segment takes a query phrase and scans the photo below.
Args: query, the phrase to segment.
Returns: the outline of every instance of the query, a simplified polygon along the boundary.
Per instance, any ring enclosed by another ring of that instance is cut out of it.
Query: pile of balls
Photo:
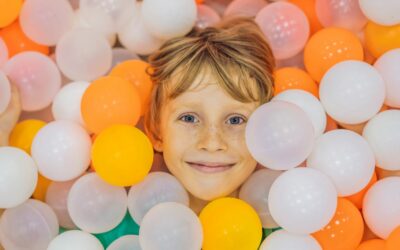
[[[0,219],[0,244],[7,250],[61,250],[65,249],[102,250],[142,249],[147,250],[304,250],[400,250],[400,74],[400,1],[382,0],[298,0],[276,1],[256,0],[27,0],[0,0],[0,121],[13,102],[13,85],[18,88],[23,112],[18,123],[11,130],[7,146],[0,147],[0,209],[4,209]],[[235,15],[254,17],[272,48],[276,61],[274,99],[260,107],[251,115],[246,128],[246,142],[251,154],[264,168],[253,173],[240,189],[239,198],[220,198],[209,203],[198,216],[189,208],[189,195],[179,181],[169,173],[150,170],[157,167],[152,145],[142,128],[141,117],[147,112],[153,85],[147,73],[146,57],[157,49],[168,39],[186,35],[193,27],[202,28],[215,24],[224,17]]]

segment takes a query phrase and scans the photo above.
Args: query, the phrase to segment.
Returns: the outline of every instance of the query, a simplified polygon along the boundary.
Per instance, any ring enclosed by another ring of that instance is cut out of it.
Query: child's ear
[[[147,135],[151,142],[155,151],[160,152],[164,151],[162,150],[163,146],[162,140],[155,137],[152,133],[148,133]]]

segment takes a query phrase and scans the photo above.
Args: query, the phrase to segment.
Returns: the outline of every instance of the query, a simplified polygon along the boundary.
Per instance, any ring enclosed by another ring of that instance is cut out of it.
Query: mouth
[[[217,173],[221,172],[226,171],[232,168],[236,163],[226,164],[228,163],[209,162],[186,162],[189,166],[201,172],[206,173]]]

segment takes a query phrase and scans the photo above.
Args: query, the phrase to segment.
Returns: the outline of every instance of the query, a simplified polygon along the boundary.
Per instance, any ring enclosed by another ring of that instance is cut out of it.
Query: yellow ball
[[[118,186],[131,186],[143,180],[149,172],[153,161],[153,148],[151,143],[147,136],[141,131],[135,127],[127,125],[114,125],[102,131],[95,139],[92,149],[92,163],[95,170],[102,179],[110,184]]]
[[[37,120],[31,119],[29,120],[25,120],[17,124],[12,131],[9,138],[9,145],[15,147],[19,148],[23,150],[27,153],[30,154],[32,142],[35,136],[40,129],[46,125],[46,123],[40,120]]]
[[[47,191],[48,188],[51,183],[51,180],[48,179],[39,174],[38,176],[38,180],[37,185],[33,194],[31,195],[36,199],[45,202],[45,199]]]
[[[386,52],[392,49],[400,48],[400,25],[388,26],[383,26],[372,22],[368,22],[365,29],[365,38],[366,46],[373,56],[377,58]]]
[[[219,198],[209,203],[200,213],[199,217],[203,227],[203,250],[257,250],[262,240],[262,225],[259,217],[255,210],[247,203],[239,199],[226,197],[228,198]]]
[[[9,25],[18,18],[23,2],[22,0],[0,0],[0,28],[3,28]]]

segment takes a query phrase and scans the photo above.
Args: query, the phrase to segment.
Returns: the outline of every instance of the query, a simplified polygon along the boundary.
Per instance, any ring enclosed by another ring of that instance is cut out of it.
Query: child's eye
[[[239,125],[245,122],[245,119],[243,117],[239,116],[234,116],[228,119],[228,123],[230,123],[232,125]]]
[[[183,115],[178,119],[184,122],[191,123],[197,123],[198,121],[198,120],[194,115],[186,114],[187,115]]]

